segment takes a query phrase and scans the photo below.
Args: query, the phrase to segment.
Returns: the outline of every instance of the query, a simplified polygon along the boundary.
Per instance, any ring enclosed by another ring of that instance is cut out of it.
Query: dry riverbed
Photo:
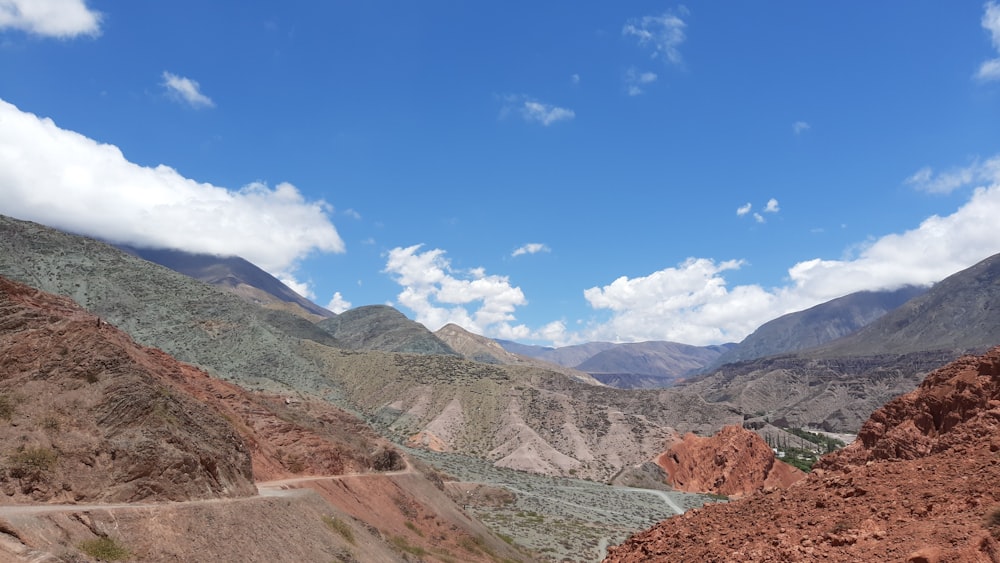
[[[612,486],[585,480],[550,477],[494,467],[485,461],[461,455],[437,453],[421,450],[406,450],[410,454],[435,467],[454,483],[451,488],[460,505],[502,537],[533,550],[547,559],[558,561],[593,562],[604,558],[606,546],[619,544],[631,534],[684,511],[717,500],[710,496],[672,491],[668,492]],[[493,494],[484,494],[483,489],[498,491]]]

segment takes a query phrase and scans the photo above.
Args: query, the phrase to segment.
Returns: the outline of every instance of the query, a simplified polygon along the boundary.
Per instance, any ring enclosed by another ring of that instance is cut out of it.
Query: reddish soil
[[[101,322],[68,299],[47,294],[0,277],[0,457],[0,498],[8,502],[51,502],[173,500],[254,495],[249,449],[235,429],[219,414],[185,394],[176,392],[170,382],[190,377],[198,371],[176,361],[157,350],[136,345],[127,335]]]
[[[709,493],[730,496],[739,496],[766,487],[778,487],[785,488],[805,477],[805,473],[777,459],[772,450],[759,435],[739,426],[727,426],[711,437],[699,437],[692,433],[687,435],[657,458],[657,463],[668,475],[667,483],[676,489],[688,492]]]
[[[439,475],[417,463],[414,471],[391,445],[352,415],[316,399],[253,394],[176,360],[161,351],[136,344],[130,337],[78,307],[73,301],[0,278],[0,504],[8,505],[0,525],[0,561],[88,560],[78,553],[82,540],[110,536],[133,552],[129,560],[158,561],[219,560],[264,561],[409,561],[414,555],[430,561],[493,561],[524,556],[463,513],[445,493]],[[274,498],[255,497],[255,481],[314,475],[345,475],[339,478],[298,482],[286,486],[304,491]],[[52,511],[18,511],[16,505],[41,503]]]
[[[901,561],[924,563],[951,561],[1000,562],[1000,375],[1000,347],[980,357],[965,357],[929,375],[917,390],[895,399],[874,413],[862,428],[857,441],[847,448],[823,458],[809,477],[786,490],[764,489],[731,503],[710,505],[661,523],[610,550],[606,562],[671,561]]]

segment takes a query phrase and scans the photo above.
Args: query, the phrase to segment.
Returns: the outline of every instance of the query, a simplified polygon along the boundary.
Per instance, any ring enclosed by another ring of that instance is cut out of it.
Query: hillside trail
[[[81,504],[30,504],[0,505],[0,518],[4,518],[58,512],[76,512],[98,510],[154,509],[166,507],[174,508],[179,506],[200,505],[254,501],[263,498],[300,496],[308,493],[309,489],[295,486],[310,482],[372,477],[389,477],[417,473],[407,461],[405,469],[387,472],[351,473],[323,476],[309,476],[257,482],[258,494],[253,496],[228,498],[205,499],[171,502],[103,503]]]

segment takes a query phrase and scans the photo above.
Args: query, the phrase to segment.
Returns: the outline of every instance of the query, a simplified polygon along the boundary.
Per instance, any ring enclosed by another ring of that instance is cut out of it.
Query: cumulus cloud
[[[760,224],[761,224],[766,222],[765,218],[759,213],[754,212],[753,215],[754,221]]]
[[[748,202],[748,203],[737,208],[736,212],[737,216],[743,216],[749,213],[752,208],[752,204]]]
[[[811,127],[809,123],[802,121],[796,121],[792,126],[793,132],[797,135],[809,130]]]
[[[504,338],[526,338],[530,332],[524,325],[514,325],[516,307],[528,304],[521,289],[511,285],[507,276],[488,275],[481,267],[462,272],[453,269],[443,250],[437,249],[421,251],[422,245],[396,247],[389,251],[385,270],[403,289],[397,296],[398,303],[412,311],[418,321],[433,331],[449,323],[454,323],[475,333]]]
[[[643,87],[656,81],[658,76],[652,72],[641,72],[631,66],[626,72],[624,77],[624,81],[627,93],[631,96],[636,96],[644,93]]]
[[[301,282],[296,279],[293,274],[286,272],[279,272],[274,276],[285,285],[301,296],[311,300],[315,300],[315,295],[311,288],[311,285],[307,282]]]
[[[344,252],[344,244],[328,217],[331,207],[323,201],[307,201],[295,186],[284,182],[272,187],[258,181],[234,190],[190,180],[168,166],[144,167],[128,161],[117,147],[97,142],[82,135],[58,127],[52,120],[34,116],[0,99],[0,212],[74,232],[141,247],[163,247],[210,254],[241,256],[279,277],[290,279],[299,261],[313,252]]]
[[[670,340],[701,345],[741,340],[761,324],[782,314],[800,310],[856,291],[892,289],[909,284],[926,285],[940,280],[1000,251],[1000,234],[995,227],[995,217],[1000,216],[1000,165],[983,172],[986,183],[974,190],[970,199],[952,214],[945,216],[931,216],[910,231],[890,234],[865,244],[850,258],[838,260],[810,259],[790,266],[786,283],[780,287],[766,288],[753,284],[729,287],[724,274],[745,266],[741,260],[718,262],[704,258],[691,258],[675,267],[667,268],[639,278],[622,277],[605,286],[587,289],[583,295],[594,309],[610,311],[611,319],[586,329],[573,340],[614,340],[621,341]]]
[[[510,256],[515,257],[527,254],[533,254],[541,252],[549,252],[550,250],[547,245],[540,243],[529,243],[515,249]]]
[[[328,303],[325,308],[337,314],[342,313],[352,307],[352,304],[344,298],[340,292],[335,292],[329,303]]]
[[[163,85],[171,97],[179,101],[186,103],[194,108],[214,107],[214,102],[200,91],[200,86],[198,82],[185,77],[181,77],[166,71],[162,73],[163,81]]]
[[[0,29],[17,29],[36,35],[66,39],[82,35],[96,36],[100,34],[101,13],[87,7],[85,0],[0,0]]]
[[[646,16],[628,21],[622,31],[623,35],[637,38],[640,45],[652,49],[652,58],[661,58],[667,62],[674,64],[682,64],[682,57],[678,48],[686,37],[684,31],[687,24],[678,16],[668,12],[657,16]]]
[[[1000,174],[1000,156],[995,156],[984,161],[976,158],[969,166],[958,168],[953,168],[936,175],[931,167],[925,166],[903,181],[918,190],[934,194],[949,194],[956,190],[979,182],[984,183]]]
[[[766,204],[763,212],[776,213],[781,210],[780,209],[778,200],[774,198],[770,198]]]
[[[985,3],[985,10],[981,22],[982,27],[990,33],[993,46],[1000,54],[1000,5],[993,1]],[[995,80],[1000,79],[1000,58],[993,58],[982,63],[976,75],[980,80]]]

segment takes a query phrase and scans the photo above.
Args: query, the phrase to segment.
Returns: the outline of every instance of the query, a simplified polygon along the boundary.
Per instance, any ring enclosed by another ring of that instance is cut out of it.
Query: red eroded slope
[[[763,490],[726,504],[711,505],[665,521],[610,550],[606,562],[665,561],[902,561],[930,563],[949,561],[1000,562],[1000,406],[1000,347],[983,356],[962,358],[930,374],[916,390],[892,401],[871,415],[852,446],[823,458],[809,477],[786,490]]]
[[[764,487],[787,487],[806,476],[803,472],[775,458],[773,451],[760,436],[739,426],[727,426],[711,437],[699,437],[690,433],[658,457],[656,462],[668,473],[668,483],[676,489],[689,492],[710,493],[732,496],[742,495]]]

